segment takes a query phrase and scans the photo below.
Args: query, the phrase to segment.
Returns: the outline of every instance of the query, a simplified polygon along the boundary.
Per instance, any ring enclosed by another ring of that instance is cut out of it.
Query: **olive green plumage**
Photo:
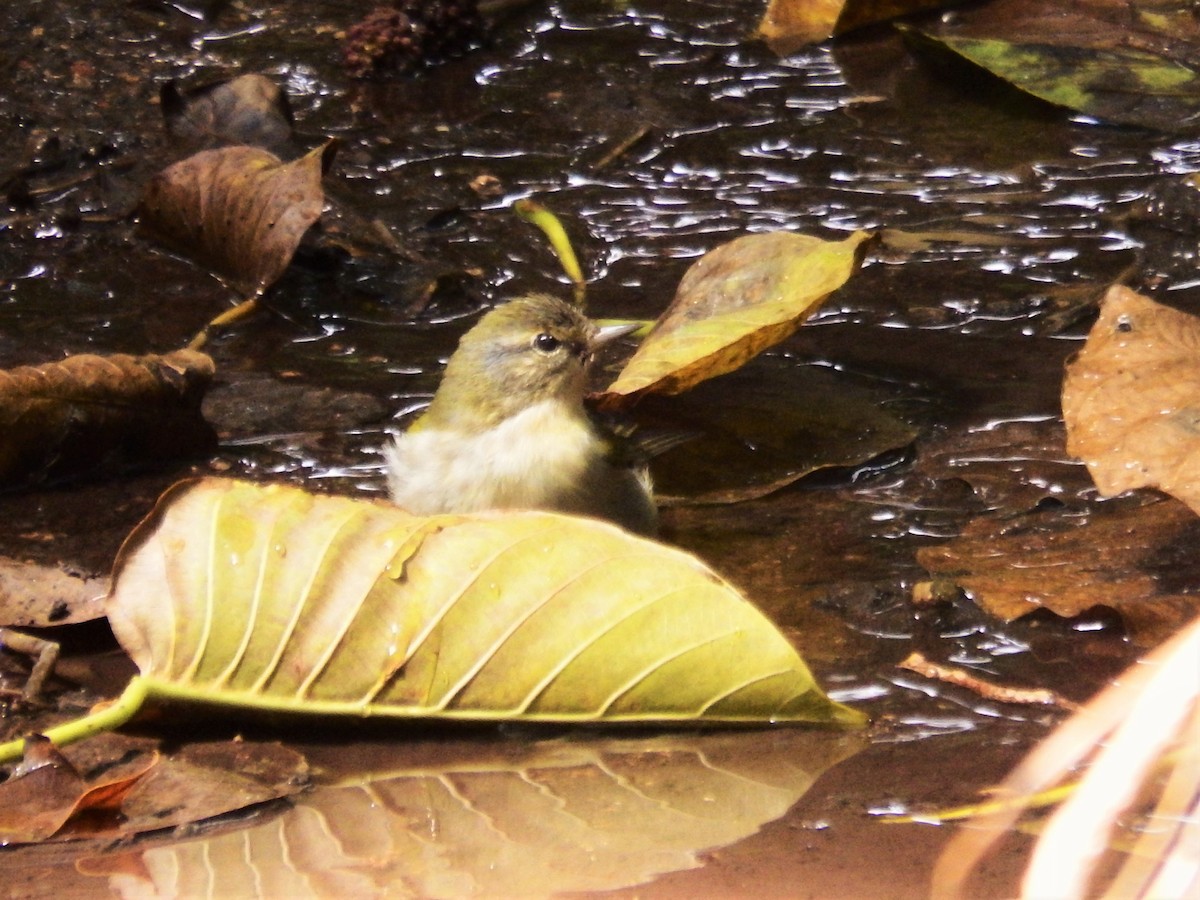
[[[594,350],[626,329],[599,329],[576,308],[547,294],[520,298],[491,310],[461,339],[428,410],[386,450],[391,498],[400,506],[420,515],[512,508],[546,509],[609,519],[635,532],[654,533],[658,525],[646,468],[619,438],[593,420],[583,404],[588,368]]]

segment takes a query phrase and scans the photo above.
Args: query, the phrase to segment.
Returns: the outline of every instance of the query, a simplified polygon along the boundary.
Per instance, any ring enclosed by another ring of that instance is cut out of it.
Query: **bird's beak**
[[[590,350],[596,351],[616,339],[634,332],[640,329],[644,323],[638,322],[626,322],[626,323],[606,325],[598,328],[591,342]]]

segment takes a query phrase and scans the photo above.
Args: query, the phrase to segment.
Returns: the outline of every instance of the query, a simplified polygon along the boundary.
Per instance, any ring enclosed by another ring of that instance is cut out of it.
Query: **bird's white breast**
[[[492,428],[472,435],[429,428],[399,435],[385,451],[390,492],[394,503],[418,515],[475,511],[497,508],[573,508],[574,496],[587,481],[588,472],[600,462],[603,449],[584,414],[558,400],[547,400],[532,406]]]

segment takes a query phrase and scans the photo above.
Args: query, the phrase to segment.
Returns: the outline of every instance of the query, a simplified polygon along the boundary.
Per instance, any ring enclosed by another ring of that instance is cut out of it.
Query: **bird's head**
[[[414,427],[423,428],[434,427],[464,430],[489,428],[540,401],[556,400],[581,405],[586,388],[587,368],[595,351],[610,339],[628,332],[627,327],[600,329],[576,307],[551,295],[535,294],[513,300],[489,311],[463,336],[450,360],[430,407]]]

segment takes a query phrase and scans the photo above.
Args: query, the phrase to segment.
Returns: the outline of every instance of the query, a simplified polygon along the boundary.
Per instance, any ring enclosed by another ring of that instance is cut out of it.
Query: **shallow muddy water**
[[[747,370],[768,381],[784,370],[818,371],[847,390],[869,391],[918,431],[916,439],[859,466],[821,472],[780,493],[734,505],[674,505],[663,512],[668,539],[698,553],[737,584],[785,630],[835,698],[860,704],[880,723],[865,748],[780,733],[629,737],[508,733],[352,737],[287,734],[340,784],[353,772],[387,770],[393,778],[363,808],[391,811],[396,840],[385,850],[338,838],[339,864],[366,879],[348,886],[327,873],[299,879],[316,891],[432,895],[569,892],[646,897],[921,897],[948,827],[882,824],[880,813],[963,804],[1000,778],[1063,714],[992,703],[895,668],[911,650],[1011,683],[1049,687],[1082,701],[1135,656],[1115,616],[1099,610],[1067,623],[1047,616],[1002,625],[965,600],[922,610],[908,602],[913,585],[927,578],[916,551],[954,537],[976,517],[1016,521],[1035,512],[1083,522],[1100,504],[1083,467],[1067,457],[1058,406],[1063,364],[1085,335],[1099,290],[1122,273],[1177,307],[1198,308],[1194,239],[1142,215],[1147,198],[1173,177],[1200,170],[1200,141],[1096,124],[914,57],[890,31],[780,59],[748,37],[760,2],[534,3],[499,22],[488,47],[410,79],[357,84],[339,68],[334,32],[354,21],[357,3],[274,4],[229,4],[205,22],[185,4],[9,2],[0,14],[8,34],[28,35],[0,63],[0,176],[23,172],[0,219],[0,365],[8,367],[85,351],[143,353],[176,348],[235,298],[214,278],[135,237],[127,217],[146,178],[180,155],[163,134],[155,99],[162,80],[261,70],[288,89],[302,148],[336,135],[341,145],[326,188],[339,206],[384,224],[402,249],[353,257],[323,248],[303,252],[268,297],[272,309],[213,342],[219,377],[205,408],[223,437],[217,455],[162,472],[0,495],[0,511],[12,523],[2,551],[100,571],[158,491],[188,473],[218,472],[370,495],[384,491],[379,445],[432,390],[445,357],[480,308],[524,291],[570,289],[542,238],[509,210],[514,200],[533,196],[561,216],[584,263],[594,315],[652,318],[665,307],[691,261],[734,236],[781,228],[834,238],[856,229],[887,230],[861,269],[798,334]],[[48,888],[41,855],[4,851],[22,868],[11,895],[97,895],[152,887],[228,895],[253,882],[207,882],[183,860],[237,852],[265,862],[305,820],[347,821],[362,799],[324,786],[278,817],[196,842],[160,841],[132,866],[58,870]],[[531,827],[545,812],[518,793],[522,784],[560,810],[593,803],[586,835]],[[1011,896],[1026,839],[1017,837],[977,884],[977,896]],[[690,822],[660,821],[629,801],[635,795]],[[842,762],[821,774],[795,762],[801,754]],[[482,197],[470,185],[486,174],[500,190]],[[609,799],[605,778],[629,790]],[[832,402],[816,391],[796,405]]]

